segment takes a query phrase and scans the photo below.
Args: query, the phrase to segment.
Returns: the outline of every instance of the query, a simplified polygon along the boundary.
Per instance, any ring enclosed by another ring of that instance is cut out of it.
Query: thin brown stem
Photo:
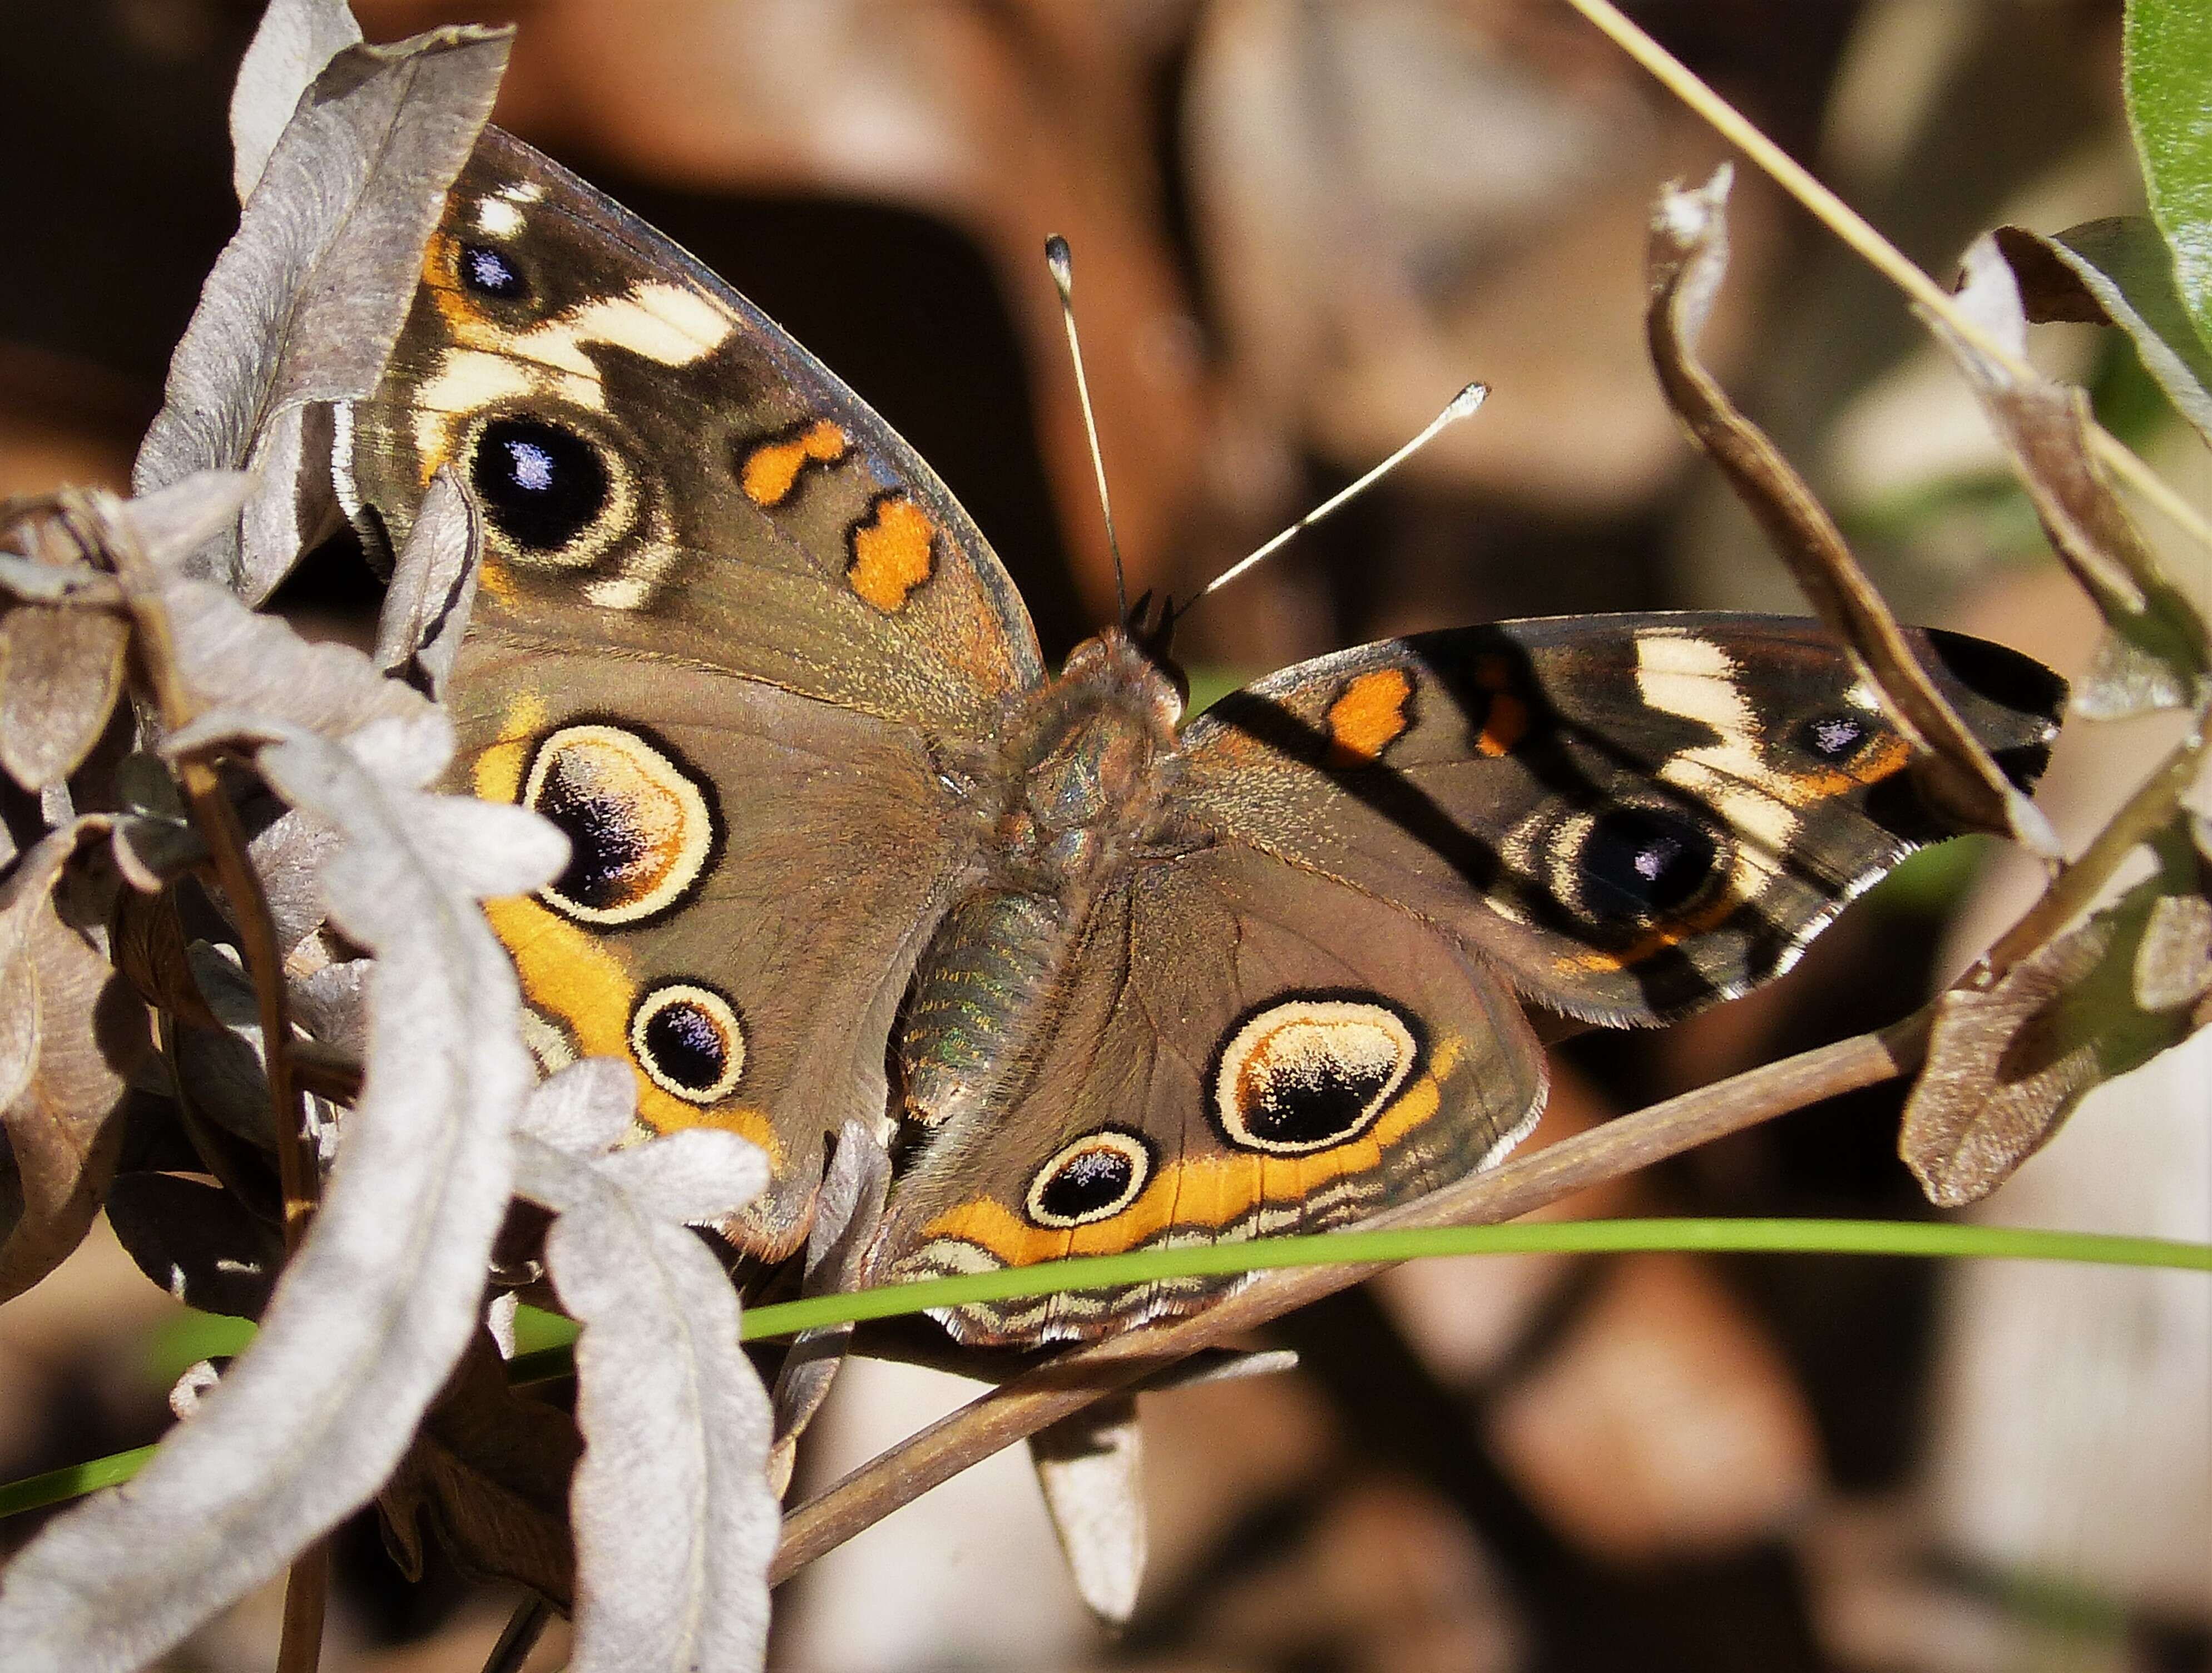
[[[289,1576],[284,1601],[277,1673],[315,1673],[319,1658],[330,1578],[330,1548],[326,1540],[318,1540],[295,1559]]]
[[[307,1125],[305,1104],[292,1070],[291,1029],[281,947],[270,909],[248,859],[246,836],[213,765],[188,758],[177,765],[180,783],[220,883],[236,916],[244,959],[256,990],[283,1197],[283,1232],[288,1254],[297,1249],[319,1195],[319,1166]],[[138,654],[165,729],[174,733],[197,718],[197,706],[179,672],[171,624],[150,564],[129,526],[94,496],[71,495],[63,514],[88,526],[91,543],[112,559],[136,628]]]
[[[787,1516],[782,1544],[769,1571],[772,1585],[980,1460],[1187,1356],[1370,1277],[1383,1267],[1366,1264],[1291,1269],[1265,1274],[1203,1312],[1073,1349],[979,1398],[872,1461]],[[1782,1061],[1617,1119],[1362,1223],[1373,1228],[1489,1224],[1511,1220],[1599,1183],[1821,1099],[1910,1074],[1920,1061],[1926,1037],[1923,1013],[1897,1025]]]
[[[319,1195],[319,1164],[307,1126],[305,1101],[292,1074],[291,1026],[280,944],[270,908],[248,859],[245,834],[213,764],[187,758],[177,765],[182,790],[235,916],[246,964],[256,990],[283,1194],[283,1232],[288,1256],[303,1240]],[[128,524],[111,511],[104,496],[66,494],[60,514],[90,534],[90,546],[106,554],[113,566],[135,627],[137,653],[165,729],[173,733],[197,718],[197,705],[179,674],[173,629],[153,566]],[[331,1572],[329,1543],[319,1539],[295,1559],[287,1579],[277,1673],[313,1673],[319,1664]]]
[[[2022,377],[2034,375],[2024,362],[1956,307],[1951,297],[1861,216],[1611,3],[1609,0],[1566,1],[1824,223],[1844,243],[1914,301],[1984,353]],[[2101,461],[2200,545],[2212,549],[2212,525],[2130,450],[2100,427],[2090,427],[2088,442]]]

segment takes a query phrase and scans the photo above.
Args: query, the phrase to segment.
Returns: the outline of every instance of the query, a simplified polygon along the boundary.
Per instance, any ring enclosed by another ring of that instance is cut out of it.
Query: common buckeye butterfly
[[[1127,620],[1084,643],[1053,676],[1010,577],[944,484],[873,412],[769,319],[663,236],[526,145],[488,130],[451,192],[382,386],[342,417],[335,474],[357,524],[396,544],[441,465],[472,487],[487,528],[478,599],[451,697],[474,791],[537,808],[569,834],[574,858],[548,889],[489,908],[520,972],[540,1057],[611,1054],[634,1064],[647,1128],[726,1127],[769,1153],[772,1188],[723,1230],[741,1251],[777,1260],[806,1239],[830,1141],[850,1119],[901,1130],[899,1169],[866,1269],[880,1281],[1338,1226],[1492,1164],[1529,1129],[1545,1096],[1544,1060],[1522,1001],[1599,1024],[1660,1023],[1781,971],[1845,903],[1936,827],[1910,788],[1907,746],[1844,652],[1814,623],[1735,614],[1589,616],[1456,629],[1350,649],[1281,671],[1190,719],[1162,636]],[[1912,640],[1946,694],[2022,786],[2042,769],[2064,687],[2038,663],[1986,642],[1931,631]],[[945,1318],[956,1337],[988,1344],[1088,1337],[1200,1305],[1234,1280],[1207,1278],[961,1307]]]

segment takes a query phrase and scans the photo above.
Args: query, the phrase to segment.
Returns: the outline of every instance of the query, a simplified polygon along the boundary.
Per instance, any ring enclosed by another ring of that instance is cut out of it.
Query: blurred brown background
[[[1207,675],[1252,672],[1368,636],[1497,617],[1669,606],[1797,607],[1785,579],[1662,407],[1642,356],[1643,223],[1660,182],[1706,173],[1724,150],[1557,0],[542,0],[501,8],[361,0],[372,39],[462,18],[522,25],[498,117],[687,243],[842,374],[933,462],[998,547],[1057,654],[1106,618],[1113,592],[1042,240],[1066,233],[1131,587],[1192,588],[1404,440],[1471,376],[1493,386],[1489,405],[1390,483],[1191,617],[1182,648]],[[913,1506],[787,1589],[772,1664],[794,1669],[1549,1670],[2184,1670],[2212,1667],[2212,1300],[2198,1277],[1810,1259],[1650,1258],[1429,1263],[1284,1322],[1299,1373],[1147,1400],[1153,1564],[1135,1622],[1110,1643],[1079,1612],[1018,1453]],[[74,480],[120,484],[202,275],[233,225],[223,103],[258,8],[247,0],[0,2],[0,495]],[[2140,206],[2118,96],[2117,0],[1650,0],[1629,10],[1941,277],[1975,233],[2008,219],[2050,229]],[[1730,217],[1736,265],[1706,346],[1733,390],[1814,481],[1906,614],[2003,638],[2078,673],[2094,621],[2051,563],[1974,410],[1893,295],[1758,177],[1740,171]],[[1560,1049],[1547,1136],[1901,1014],[1983,945],[2034,877],[1962,843],[1875,892],[1771,991],[1662,1035],[1586,1037]],[[0,1315],[0,1478],[149,1439],[166,1417],[155,1353],[166,1301],[104,1242]],[[2212,1058],[2197,1048],[2106,1092],[1985,1212],[2018,1222],[2207,1236]],[[1572,1210],[1894,1216],[1927,1213],[1894,1154],[1895,1091],[1808,1110]],[[507,1604],[446,1573],[402,1584],[365,1518],[343,1536],[331,1669],[473,1669]],[[2199,505],[2212,503],[2212,471],[2112,334],[2044,329],[2037,350]],[[962,1384],[900,1367],[863,1366],[842,1389],[800,1481],[817,1485],[963,1397]],[[2069,731],[2045,800],[2077,841],[2163,743],[2156,723]],[[226,1670],[271,1664],[274,1596],[236,1610],[173,1664]],[[367,599],[366,572],[337,551],[287,589],[290,608],[331,620]],[[2212,597],[2205,554],[2172,551],[2185,585]]]

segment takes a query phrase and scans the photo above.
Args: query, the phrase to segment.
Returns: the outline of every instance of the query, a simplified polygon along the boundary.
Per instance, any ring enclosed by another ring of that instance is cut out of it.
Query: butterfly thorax
[[[988,1108],[1004,1092],[1052,1018],[1056,992],[1103,886],[1137,855],[1166,842],[1164,812],[1174,772],[1182,696],[1171,676],[1121,632],[1109,631],[1076,648],[1061,675],[1025,698],[997,743],[997,760],[976,782],[994,788],[986,814],[987,852],[979,886],[951,905],[911,981],[897,1049],[908,1115],[931,1127]]]

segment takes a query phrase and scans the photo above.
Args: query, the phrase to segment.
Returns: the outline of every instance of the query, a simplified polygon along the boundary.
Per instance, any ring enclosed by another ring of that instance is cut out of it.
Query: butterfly
[[[896,1171],[863,1270],[879,1281],[1339,1226],[1491,1165],[1530,1129],[1545,1097],[1544,1057],[1523,1002],[1596,1024],[1658,1024],[1740,993],[1787,967],[1811,936],[1913,845],[1943,834],[1911,789],[1908,747],[1844,653],[1814,623],[1741,614],[1584,616],[1455,629],[1345,650],[1279,672],[1190,719],[1158,612],[1115,623],[1050,672],[1010,576],[936,475],[868,407],[763,313],[661,234],[520,141],[489,130],[449,193],[410,313],[378,391],[339,413],[333,469],[347,509],[373,539],[396,548],[441,468],[471,490],[486,532],[477,605],[450,690],[468,788],[535,809],[568,833],[574,857],[553,885],[488,909],[514,962],[541,1061],[610,1054],[634,1066],[644,1129],[727,1128],[768,1153],[771,1187],[720,1230],[744,1255],[781,1261],[806,1240],[832,1139],[855,1118],[896,1142]],[[2021,786],[2045,764],[2065,688],[2037,662],[1993,644],[1931,631],[1911,640],[1943,690]],[[956,1338],[988,1345],[1089,1338],[1203,1305],[1236,1280],[1207,1277],[969,1305],[939,1315]]]

